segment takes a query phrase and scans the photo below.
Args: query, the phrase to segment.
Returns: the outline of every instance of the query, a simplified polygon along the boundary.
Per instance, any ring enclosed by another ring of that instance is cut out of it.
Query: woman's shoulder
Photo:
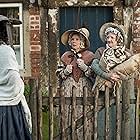
[[[105,47],[101,47],[97,48],[98,49],[94,52],[96,53],[99,52],[103,52],[105,49]]]
[[[63,54],[62,54],[61,58],[66,57],[67,57],[73,53],[71,51],[67,51]]]
[[[97,49],[95,53],[95,59],[100,59],[102,55],[104,50],[105,50],[105,47],[101,47]]]
[[[82,53],[88,55],[93,55],[94,57],[94,53],[93,52],[89,50],[86,50]]]
[[[0,47],[0,54],[3,56],[8,56],[13,55],[11,56],[15,55],[15,53],[13,49],[12,49],[10,45],[2,44]]]

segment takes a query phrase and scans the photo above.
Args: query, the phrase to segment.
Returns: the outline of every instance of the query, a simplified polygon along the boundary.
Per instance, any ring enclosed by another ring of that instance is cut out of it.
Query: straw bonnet
[[[105,42],[106,41],[105,37],[106,39],[105,33],[106,29],[110,27],[117,29],[121,34],[123,36],[125,44],[127,42],[126,37],[125,31],[124,30],[124,26],[122,25],[120,25],[110,22],[107,23],[103,24],[100,29],[99,34],[102,41]]]
[[[72,29],[64,32],[61,37],[61,41],[64,45],[68,44],[69,37],[70,33],[74,32],[79,33],[85,37],[86,41],[86,47],[89,47],[90,45],[89,38],[88,40],[89,36],[89,31],[85,28],[80,28],[78,29]]]

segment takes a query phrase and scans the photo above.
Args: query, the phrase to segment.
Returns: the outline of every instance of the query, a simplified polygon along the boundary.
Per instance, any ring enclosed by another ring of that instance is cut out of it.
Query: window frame
[[[23,59],[24,61],[23,56],[24,56],[23,53],[23,25],[21,24],[19,25],[13,25],[13,27],[19,27],[20,38],[19,42],[21,43],[18,45],[13,45],[15,48],[18,46],[20,47],[20,53],[19,51],[20,56],[20,60],[19,69],[21,69],[21,71],[24,67],[23,63],[24,65]],[[22,21],[23,17],[23,7],[22,3],[1,3],[0,6],[0,8],[13,8],[15,7],[19,8],[19,20]]]

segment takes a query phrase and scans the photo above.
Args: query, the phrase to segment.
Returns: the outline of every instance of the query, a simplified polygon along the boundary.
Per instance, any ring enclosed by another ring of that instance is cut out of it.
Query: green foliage
[[[42,132],[43,136],[43,140],[49,140],[49,118],[48,111],[46,112],[42,112],[43,114],[43,127]]]
[[[29,84],[25,84],[24,91],[24,95],[26,96],[30,95],[31,91],[31,88]]]
[[[43,140],[49,140],[49,114],[48,107],[43,107],[43,129],[42,127]],[[59,131],[59,127],[58,123],[59,125],[58,116],[54,115],[54,121],[53,126],[54,124],[54,134],[55,136],[58,135]]]
[[[42,96],[48,96],[48,90],[45,86],[43,90],[42,88],[41,94],[42,92]]]

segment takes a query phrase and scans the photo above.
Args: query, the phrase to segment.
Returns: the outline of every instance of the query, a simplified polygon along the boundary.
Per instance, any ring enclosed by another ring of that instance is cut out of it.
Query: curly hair
[[[68,44],[71,46],[71,39],[73,35],[78,35],[80,38],[80,48],[82,49],[86,47],[85,44],[85,37],[81,34],[76,32],[72,32],[69,36]]]

